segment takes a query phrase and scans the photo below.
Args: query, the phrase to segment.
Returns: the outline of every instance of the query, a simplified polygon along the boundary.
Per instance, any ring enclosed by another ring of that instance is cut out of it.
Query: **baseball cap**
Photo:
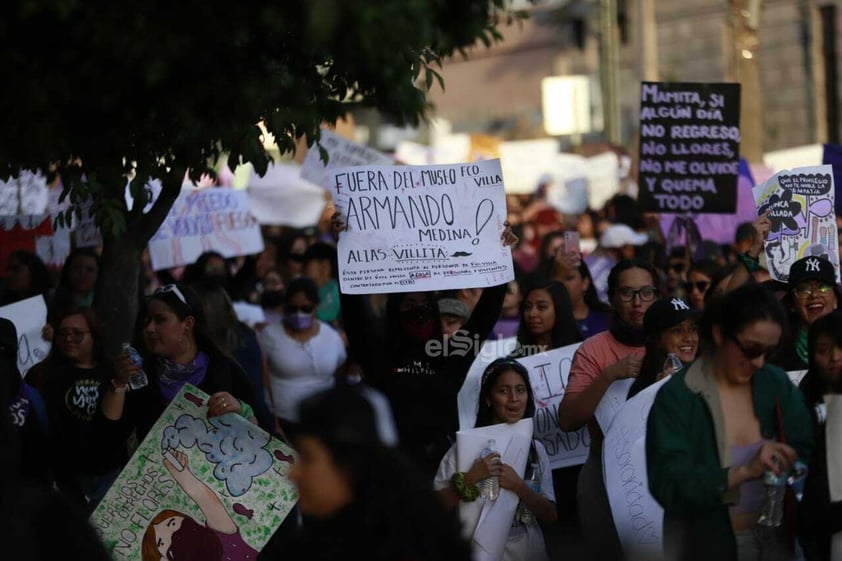
[[[452,298],[443,298],[438,301],[439,314],[444,315],[450,315],[466,319],[469,319],[470,314],[466,305],[458,299]]]
[[[800,283],[807,280],[817,280],[825,283],[831,286],[836,286],[836,277],[834,267],[830,261],[821,257],[811,256],[800,259],[791,265],[789,273],[788,285],[789,289],[793,289]]]
[[[640,246],[646,243],[649,239],[647,234],[635,232],[632,228],[624,224],[613,224],[607,228],[600,238],[600,245],[605,248],[620,248],[627,245]]]
[[[647,335],[656,335],[688,319],[696,319],[698,316],[698,312],[692,309],[687,302],[680,298],[665,298],[652,303],[645,313],[643,323],[644,329]]]

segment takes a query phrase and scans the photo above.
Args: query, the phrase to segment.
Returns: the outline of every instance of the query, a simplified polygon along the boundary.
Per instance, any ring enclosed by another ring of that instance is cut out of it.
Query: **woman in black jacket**
[[[830,498],[825,427],[826,413],[824,398],[825,394],[842,393],[842,312],[833,312],[816,320],[810,328],[808,337],[809,359],[809,369],[799,385],[812,415],[816,447],[809,465],[809,472],[805,484],[803,500],[799,505],[799,539],[808,561],[827,561],[831,559],[831,535],[842,531],[842,502],[831,502]]]
[[[212,417],[231,412],[238,413],[256,423],[251,405],[255,402],[253,390],[241,367],[207,336],[205,319],[200,302],[194,291],[187,286],[172,284],[156,290],[147,302],[143,331],[143,370],[148,377],[148,385],[136,390],[129,390],[129,378],[140,371],[141,367],[133,363],[125,351],[119,356],[114,377],[103,401],[103,413],[116,429],[130,432],[132,428],[136,429],[138,438],[143,439],[169,403],[187,382],[209,394],[208,415]]]

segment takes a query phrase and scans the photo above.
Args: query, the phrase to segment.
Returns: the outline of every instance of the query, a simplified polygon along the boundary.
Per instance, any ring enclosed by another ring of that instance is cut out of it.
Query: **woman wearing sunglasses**
[[[100,406],[109,386],[113,369],[104,359],[101,346],[101,328],[91,308],[76,308],[63,311],[56,319],[52,348],[46,359],[27,372],[27,382],[37,388],[44,398],[50,425],[51,455],[55,480],[60,489],[75,500],[84,511],[91,512],[116,478],[127,459],[125,447],[118,439],[108,440],[110,435],[99,432]]]
[[[347,354],[342,339],[333,328],[315,317],[319,302],[318,289],[314,281],[306,277],[297,277],[289,283],[285,295],[282,323],[269,325],[260,332],[260,342],[267,359],[270,375],[270,402],[272,411],[285,435],[292,439],[298,422],[298,407],[301,401],[310,396],[333,387],[335,373],[345,362]]]
[[[779,351],[769,360],[785,370],[804,370],[808,368],[808,332],[812,324],[818,319],[836,310],[838,306],[839,297],[834,266],[826,258],[809,256],[796,261],[790,268],[788,286],[788,290],[783,302],[790,312],[788,332]]]
[[[112,429],[122,431],[127,435],[134,428],[139,439],[143,439],[166,407],[187,382],[209,394],[208,416],[212,417],[234,412],[257,424],[251,406],[254,402],[253,389],[241,367],[218,347],[207,334],[206,319],[199,299],[193,290],[183,285],[170,284],[156,290],[147,300],[142,332],[143,370],[148,377],[148,385],[131,391],[128,380],[142,368],[132,362],[127,353],[122,353],[118,358],[115,375],[104,398],[102,407],[105,418],[111,421]]]
[[[712,285],[713,278],[717,275],[721,268],[717,263],[711,260],[701,260],[692,264],[687,273],[687,281],[684,286],[688,301],[692,308],[696,310],[703,310],[705,303],[705,295]]]
[[[708,303],[700,324],[704,352],[690,367],[673,375],[659,391],[648,418],[646,443],[649,490],[664,509],[664,550],[666,559],[760,559],[786,559],[793,552],[784,527],[759,527],[757,521],[765,496],[764,473],[786,474],[797,459],[809,459],[814,442],[808,411],[801,396],[784,371],[767,363],[766,358],[779,343],[785,322],[784,312],[774,295],[759,285],[746,285]]]

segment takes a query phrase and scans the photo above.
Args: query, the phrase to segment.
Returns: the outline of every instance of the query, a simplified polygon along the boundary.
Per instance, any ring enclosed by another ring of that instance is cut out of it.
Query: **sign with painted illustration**
[[[663,555],[663,510],[649,492],[648,485],[645,444],[647,419],[659,388],[670,379],[666,378],[641,391],[623,404],[606,433],[603,445],[603,465],[605,485],[616,528],[627,560],[638,560],[661,559]]]
[[[730,214],[736,211],[740,132],[740,85],[731,83],[669,83],[643,82],[641,88],[640,141],[638,197],[642,210],[650,212],[709,213]]]
[[[149,242],[151,262],[155,271],[192,263],[204,252],[215,251],[227,258],[258,253],[264,249],[262,234],[257,220],[250,211],[248,195],[243,191],[238,191],[228,188],[209,188],[200,190],[183,190],[157,232]]]
[[[311,146],[302,164],[300,173],[302,178],[324,188],[330,188],[331,172],[338,168],[369,165],[390,165],[394,162],[390,157],[368,146],[347,139],[326,129],[322,129],[319,141]],[[322,160],[319,146],[325,150],[329,159],[326,163]]]
[[[207,419],[207,395],[188,384],[180,392],[159,419],[91,517],[91,522],[114,560],[151,561],[189,559],[244,561],[254,560],[296,503],[298,492],[286,476],[294,460],[291,449],[242,417],[233,413]]]
[[[535,354],[517,359],[528,370],[535,400],[534,427],[534,437],[543,444],[547,452],[552,469],[584,464],[589,452],[590,437],[586,427],[570,432],[562,431],[559,426],[559,407],[563,398],[573,357],[580,343],[544,352],[534,349],[524,349]],[[478,351],[477,356],[468,373],[458,396],[460,430],[468,430],[475,426],[482,374],[493,360],[507,356],[516,350],[517,344],[515,338],[485,342],[481,349],[477,349],[466,339],[461,347],[458,332],[452,337],[444,351],[455,354]]]
[[[829,259],[836,269],[839,281],[839,262],[836,217],[834,211],[834,182],[831,165],[804,167],[778,173],[764,183],[753,188],[758,215],[768,213],[771,229],[765,243],[765,253],[770,274],[776,280],[787,283],[791,264],[804,257],[813,256]]]
[[[513,280],[514,272],[510,248],[502,246],[501,238],[507,214],[503,178],[499,160],[489,160],[467,164],[430,166],[371,166],[342,168],[333,172],[330,190],[336,207],[348,229],[340,234],[338,245],[340,286],[343,293],[352,294],[407,292],[495,286]]]

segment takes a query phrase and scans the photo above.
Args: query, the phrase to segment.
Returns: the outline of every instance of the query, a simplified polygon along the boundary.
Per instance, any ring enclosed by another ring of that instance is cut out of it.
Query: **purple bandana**
[[[159,386],[165,401],[169,403],[187,382],[195,386],[199,386],[204,379],[207,371],[208,359],[207,355],[200,351],[192,362],[185,364],[178,364],[164,358],[158,358]]]

